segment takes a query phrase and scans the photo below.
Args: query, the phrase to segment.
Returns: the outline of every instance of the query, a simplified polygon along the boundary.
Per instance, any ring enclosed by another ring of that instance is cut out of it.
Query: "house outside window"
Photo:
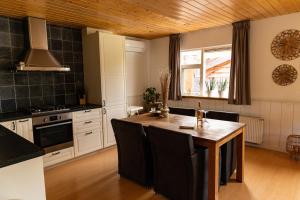
[[[228,98],[228,87],[230,75],[231,59],[231,46],[226,46],[222,46],[210,48],[197,49],[181,51],[181,87],[183,96],[193,96],[223,98]]]

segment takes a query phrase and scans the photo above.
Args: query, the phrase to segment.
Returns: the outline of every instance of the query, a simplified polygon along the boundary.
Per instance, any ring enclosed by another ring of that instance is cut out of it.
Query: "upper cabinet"
[[[101,73],[101,77],[102,83],[101,81],[102,91],[102,99],[104,106],[115,106],[119,105],[126,104],[125,85],[125,38],[122,36],[105,33],[98,32],[100,40],[100,53]]]
[[[125,72],[125,40],[124,36],[115,35],[108,33],[104,33],[97,31],[95,33],[84,35],[84,39],[83,44],[84,49],[83,53],[84,59],[84,69],[85,87],[87,95],[87,99],[88,103],[101,104],[104,106],[114,106],[119,105],[126,104],[126,97]]]

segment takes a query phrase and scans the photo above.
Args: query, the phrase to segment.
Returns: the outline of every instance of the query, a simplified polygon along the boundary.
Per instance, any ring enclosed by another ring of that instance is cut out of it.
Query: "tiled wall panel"
[[[81,30],[77,29],[52,25],[47,25],[48,48],[60,63],[71,67],[71,72],[15,72],[15,66],[25,55],[29,44],[26,20],[14,19],[6,17],[0,17],[0,103],[0,112],[13,112],[18,110],[27,109],[33,106],[69,104],[77,104],[77,93],[83,90],[83,74],[82,45]]]

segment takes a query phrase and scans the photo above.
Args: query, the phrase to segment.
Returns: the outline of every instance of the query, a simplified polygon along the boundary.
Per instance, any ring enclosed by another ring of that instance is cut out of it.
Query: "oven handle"
[[[71,124],[72,122],[73,121],[69,121],[67,122],[58,123],[54,124],[45,126],[37,127],[35,128],[38,130],[48,128],[57,126],[62,125]]]

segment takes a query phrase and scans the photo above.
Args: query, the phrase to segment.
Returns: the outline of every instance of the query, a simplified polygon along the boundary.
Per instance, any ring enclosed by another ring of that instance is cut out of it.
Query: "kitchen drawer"
[[[99,118],[101,119],[101,109],[89,109],[87,110],[80,111],[74,112],[73,113],[73,122],[83,121],[87,121],[92,119]]]
[[[46,154],[43,158],[44,163],[44,167],[50,166],[67,160],[74,158],[74,149],[75,148],[72,147],[68,148],[61,150]]]
[[[103,146],[101,133],[101,129],[93,129],[93,130],[82,132],[74,137],[75,145],[75,156],[79,156],[102,148]]]
[[[84,131],[88,131],[92,129],[100,129],[101,127],[102,121],[101,123],[100,118],[95,118],[97,119],[92,119],[78,122],[74,122],[74,126],[73,124],[74,129],[73,131],[75,135],[76,134],[77,134]]]

